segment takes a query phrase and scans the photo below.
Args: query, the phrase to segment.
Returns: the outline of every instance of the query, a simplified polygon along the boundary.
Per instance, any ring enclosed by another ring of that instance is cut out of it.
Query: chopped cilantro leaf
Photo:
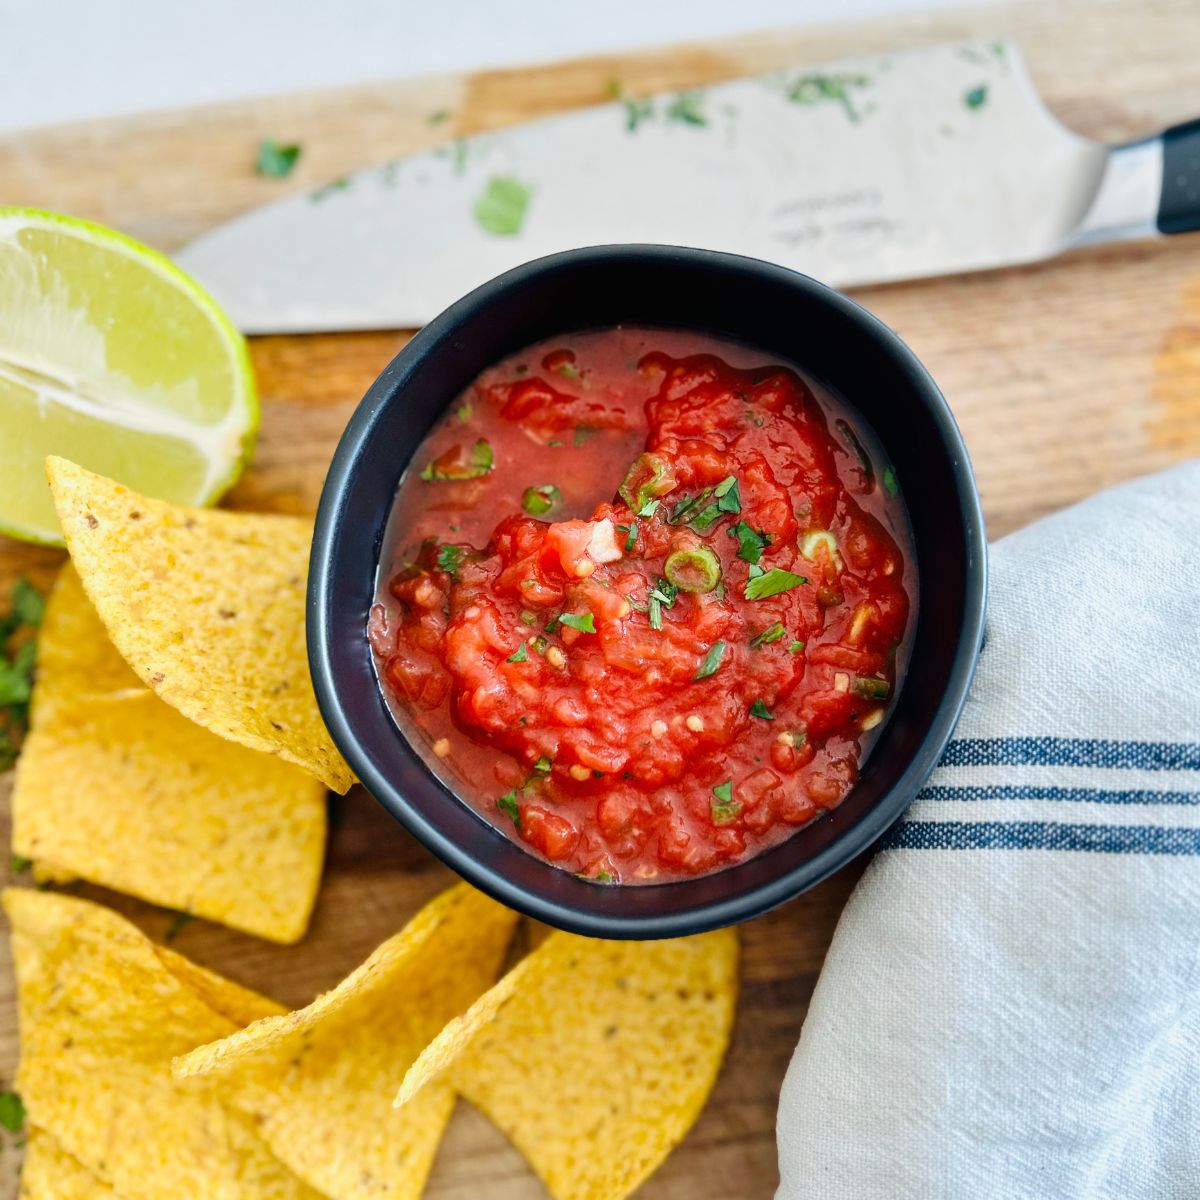
[[[725,652],[726,646],[724,640],[719,640],[710,647],[693,679],[700,680],[716,673]]]
[[[602,883],[610,883],[615,882],[615,878],[612,873],[604,869],[599,869],[592,878],[597,882]]]
[[[804,641],[798,640],[793,640],[788,647],[788,652],[793,654],[798,653],[804,649],[806,644]]]
[[[298,143],[281,144],[272,138],[264,138],[259,145],[256,167],[259,174],[267,177],[282,178],[290,174],[300,157],[302,148]]]
[[[520,232],[532,194],[533,189],[522,181],[506,176],[494,176],[489,181],[482,195],[476,200],[473,211],[476,220],[484,231],[495,236],[512,236]]]
[[[26,1117],[25,1108],[20,1096],[15,1091],[2,1091],[0,1095],[0,1126],[11,1132],[18,1132],[23,1128]]]
[[[580,378],[582,373],[574,363],[570,361],[560,363],[553,368],[557,373],[566,378]]]
[[[28,870],[32,865],[32,860],[24,857],[13,854],[10,858],[10,872],[14,874],[21,874]]]
[[[706,488],[693,497],[681,499],[672,509],[668,518],[668,522],[673,525],[681,524],[692,519],[692,515],[712,494],[712,488]]]
[[[446,544],[439,547],[436,558],[437,567],[453,576],[455,576],[465,556],[461,546],[450,544]]]
[[[885,489],[891,497],[895,497],[899,491],[899,487],[896,474],[893,468],[889,466],[885,468],[882,474],[882,479]]]
[[[740,489],[736,477],[728,476],[714,488],[714,495],[717,499],[720,511],[724,513],[737,514],[741,512]]]
[[[745,599],[755,601],[773,596],[809,582],[807,578],[779,568],[772,569],[748,581],[744,591]]]
[[[497,806],[500,811],[508,815],[518,829],[521,825],[520,813],[515,790],[511,790],[497,799]]]
[[[527,661],[527,643],[523,641],[519,648],[507,657],[506,661],[510,663],[522,663]]]
[[[676,585],[665,578],[659,578],[656,584],[653,594],[657,594],[658,597],[665,606],[669,608],[673,606],[678,594],[678,588]]]
[[[982,107],[986,102],[988,90],[986,85],[981,85],[966,92],[964,96],[964,102],[967,108],[972,110],[976,110]]]
[[[722,511],[717,502],[708,505],[698,513],[692,517],[689,523],[691,528],[698,533],[706,534],[722,515]]]
[[[654,516],[658,509],[661,502],[659,498],[654,498],[647,501],[638,511],[636,515],[639,517],[649,518]]]
[[[472,418],[474,411],[474,405],[469,401],[462,404],[457,408],[456,413],[457,419],[463,424],[468,423]]]
[[[12,595],[12,613],[16,623],[33,626],[40,625],[44,612],[45,602],[43,598],[25,578],[19,578],[13,586]]]
[[[759,646],[777,641],[785,635],[785,626],[780,622],[775,622],[750,639],[750,646]]]
[[[741,804],[733,799],[732,792],[732,780],[728,780],[712,788],[714,799],[710,805],[711,819],[715,825],[723,825],[728,824],[734,820],[740,812]]]
[[[775,719],[762,700],[758,699],[750,707],[749,712],[751,716],[770,721]]]
[[[739,521],[728,529],[729,536],[737,537],[739,545],[737,553],[738,558],[750,564],[757,564],[769,540],[767,535],[754,529],[744,521]]]
[[[534,771],[543,774],[548,774],[551,770],[552,764],[550,759],[546,756],[542,756],[537,759],[533,765]]]
[[[591,612],[581,614],[571,613],[563,613],[558,619],[564,625],[580,632],[595,633],[594,618]]]

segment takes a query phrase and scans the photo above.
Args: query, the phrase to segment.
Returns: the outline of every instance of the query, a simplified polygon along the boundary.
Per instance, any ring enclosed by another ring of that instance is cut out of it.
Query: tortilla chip
[[[259,1137],[221,1104],[219,1090],[201,1080],[182,1084],[171,1077],[169,1060],[199,1045],[235,1032],[236,1025],[211,1008],[167,966],[151,942],[115,912],[87,901],[57,894],[9,888],[2,897],[12,928],[22,1054],[16,1082],[30,1123],[51,1134],[61,1148],[126,1200],[200,1196],[214,1200],[318,1200],[317,1196],[279,1163]],[[239,987],[232,992],[244,1003],[248,994]],[[273,1006],[259,999],[262,1012]]]
[[[27,1142],[21,1170],[20,1190],[18,1200],[116,1200],[116,1195],[111,1188],[60,1147],[50,1134],[36,1127],[30,1127],[27,1134]]]
[[[431,1043],[406,1075],[397,1098],[403,1112],[432,1084],[447,1083],[482,1111],[514,1142],[557,1200],[621,1200],[652,1173],[695,1122],[714,1083],[729,1040],[738,989],[736,933],[724,930],[684,939],[644,943],[601,941],[556,932]]]
[[[33,724],[18,762],[13,798],[13,853],[34,860],[36,879],[78,877],[279,942],[293,943],[304,934],[320,882],[324,851],[326,811],[324,786],[296,766],[218,738],[166,705],[142,684],[115,650],[69,563],[60,575],[48,603],[41,632]]]
[[[301,766],[338,792],[345,792],[355,779],[328,735],[318,709],[309,675],[305,641],[306,577],[312,526],[308,520],[284,516],[183,508],[145,497],[61,458],[47,458],[47,473],[69,551],[91,600],[122,657],[155,693],[198,725],[251,749],[268,752]]]
[[[517,916],[463,883],[440,895],[339,985],[300,1011],[259,1022],[219,1043],[199,1049],[174,1063],[177,1078],[204,1077],[233,1105],[248,1114],[275,1154],[301,1178],[339,1200],[386,1195],[396,1200],[419,1198],[455,1101],[452,1089],[435,1083],[401,1113],[390,1104],[395,1082],[447,1020],[465,1009],[491,984],[500,968]]]

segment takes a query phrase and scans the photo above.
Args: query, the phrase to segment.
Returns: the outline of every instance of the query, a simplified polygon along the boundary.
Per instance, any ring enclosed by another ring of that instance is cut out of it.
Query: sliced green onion
[[[713,551],[704,546],[675,551],[667,558],[664,569],[667,579],[679,590],[698,593],[712,592],[720,582],[721,572],[719,560]]]
[[[661,503],[660,499],[655,498],[650,500],[637,511],[637,517],[649,518],[653,517],[657,511]]]
[[[713,675],[718,669],[725,652],[726,644],[723,640],[719,640],[710,647],[693,679],[697,681]]]
[[[885,679],[866,677],[856,677],[852,680],[851,687],[856,694],[864,697],[878,699],[886,698],[890,691],[890,683]]]
[[[594,617],[590,611],[582,614],[570,613],[564,613],[557,619],[561,624],[580,632],[595,633]]]
[[[648,605],[647,609],[648,617],[648,626],[653,630],[661,630],[663,626],[662,615],[662,603],[660,598],[656,593],[652,592],[648,598]]]
[[[779,568],[772,569],[748,581],[743,592],[746,600],[756,601],[773,596],[810,582],[807,578]]]
[[[522,501],[522,507],[528,515],[539,516],[547,514],[561,501],[561,492],[554,484],[544,484],[527,488],[523,494]]]
[[[535,625],[537,621],[537,614],[530,610],[522,610],[520,614],[520,619],[522,623],[531,626]]]
[[[420,478],[424,481],[458,481],[486,476],[494,467],[494,455],[490,443],[485,439],[480,439],[473,445],[465,464],[439,465],[439,459],[431,460],[420,473]]]
[[[755,647],[774,642],[781,639],[785,633],[785,626],[780,622],[775,622],[750,640],[750,645]]]
[[[669,608],[674,605],[679,589],[667,579],[660,577],[657,582],[653,594],[657,594],[659,599],[665,607]]]
[[[810,561],[814,561],[818,548],[823,545],[827,547],[830,558],[836,567],[839,563],[838,548],[836,539],[833,534],[826,530],[816,530],[805,534],[800,543],[799,548],[803,557]]]
[[[632,554],[636,546],[638,531],[637,521],[633,521],[626,529],[627,534],[624,549],[626,555]],[[623,528],[618,525],[617,529]]]
[[[676,487],[676,479],[668,461],[660,455],[648,451],[639,456],[630,466],[618,492],[630,509],[639,514],[651,501],[668,493]]]
[[[770,721],[775,719],[762,700],[758,699],[750,706],[749,713],[751,716]]]

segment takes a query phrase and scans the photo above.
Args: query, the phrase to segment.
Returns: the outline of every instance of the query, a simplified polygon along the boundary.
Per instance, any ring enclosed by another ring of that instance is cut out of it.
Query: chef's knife
[[[777,261],[837,287],[982,269],[1046,258],[1080,243],[1200,229],[1200,121],[1118,148],[1081,138],[1060,124],[1040,102],[1012,41],[952,45],[791,70],[680,93],[631,98],[477,136],[367,170],[252,211],[189,244],[177,259],[213,291],[242,329],[254,333],[418,326],[473,287],[512,266],[554,251],[603,242],[659,242],[725,250]]]

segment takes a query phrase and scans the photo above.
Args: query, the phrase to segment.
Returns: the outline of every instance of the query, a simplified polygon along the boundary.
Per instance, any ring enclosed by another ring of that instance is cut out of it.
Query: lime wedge
[[[63,544],[44,471],[46,455],[59,455],[149,495],[183,504],[210,505],[236,480],[250,453],[260,414],[246,343],[211,297],[164,256],[116,232],[85,221],[36,210],[0,207],[0,478],[0,531],[26,540]]]

